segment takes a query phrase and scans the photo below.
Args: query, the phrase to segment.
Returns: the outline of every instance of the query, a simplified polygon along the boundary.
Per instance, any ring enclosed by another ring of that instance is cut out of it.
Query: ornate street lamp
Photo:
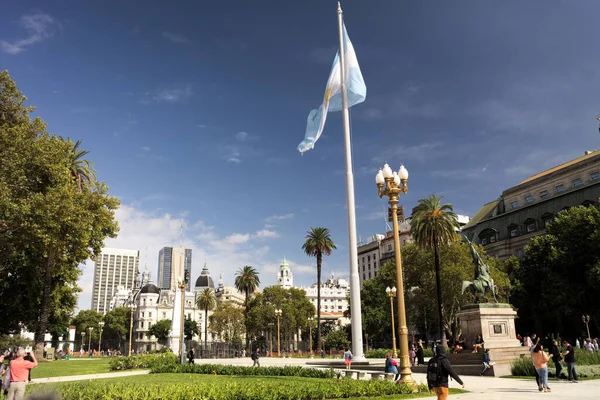
[[[395,325],[394,313],[393,300],[396,296],[397,291],[396,287],[387,287],[386,292],[390,299],[391,314],[392,338],[392,344],[393,358],[397,358],[396,337],[394,323]]]
[[[129,337],[128,352],[128,356],[131,356],[132,347],[133,319],[134,314],[137,307],[132,297],[129,302],[130,314],[130,328]]]
[[[278,357],[282,356],[281,355],[280,348],[280,317],[282,314],[282,310],[280,309],[275,309],[275,314],[277,317],[277,343]]]
[[[89,334],[88,343],[88,351],[92,350],[91,347],[92,332],[94,328],[92,327],[88,327]]]
[[[180,320],[181,318],[180,327],[180,339],[179,348],[180,360],[183,365],[185,362],[185,355],[183,350],[184,348],[184,317],[185,295],[186,281],[180,277],[177,278],[178,287],[181,292],[181,311]]]
[[[80,333],[81,337],[81,350],[84,350],[84,338],[86,333],[84,332],[86,331],[83,331]]]
[[[100,353],[101,349],[101,344],[102,338],[103,326],[106,324],[102,321],[101,321],[98,323],[99,327],[99,343],[98,350]]]
[[[591,339],[591,337],[589,329],[590,316],[586,314],[587,315],[583,315],[582,318],[583,323],[586,325],[587,333],[587,337],[590,341]]]
[[[406,322],[406,316],[404,300],[404,289],[402,271],[400,241],[399,232],[398,215],[397,217],[399,198],[401,193],[406,194],[408,190],[407,182],[409,173],[402,164],[397,172],[393,171],[386,162],[382,170],[381,168],[376,176],[376,181],[379,197],[387,196],[389,198],[388,202],[391,207],[391,214],[393,226],[396,268],[396,279],[398,311],[399,314],[398,329],[400,341],[400,372],[401,376],[400,381],[415,387],[415,382],[412,376],[410,365],[408,343],[408,330]]]
[[[312,327],[314,319],[314,317],[310,316],[309,318],[308,316],[309,328],[309,344],[310,352],[311,356],[313,354],[312,341]]]

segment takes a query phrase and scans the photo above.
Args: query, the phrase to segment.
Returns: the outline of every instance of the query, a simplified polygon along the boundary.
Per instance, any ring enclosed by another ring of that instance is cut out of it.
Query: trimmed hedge
[[[260,368],[228,365],[206,364],[164,364],[157,365],[151,369],[151,373],[178,373],[201,374],[226,375],[247,376],[282,376],[329,379],[334,378],[335,374],[332,369],[324,369],[306,368],[299,366],[285,366],[281,367],[273,366],[258,367]]]
[[[532,361],[530,357],[524,357],[514,361],[511,365],[511,374],[514,376],[535,376],[535,370]],[[600,377],[600,365],[580,365],[577,361],[576,366],[576,371],[579,377],[587,378],[596,377]],[[555,377],[555,371],[556,371],[554,363],[551,360],[548,364],[549,374],[550,377]],[[563,369],[561,374],[563,378],[567,377],[566,365],[563,362]]]
[[[178,365],[179,361],[177,356],[172,353],[159,353],[153,354],[138,355],[126,357],[116,357],[111,359],[109,365],[111,370],[116,371],[123,370],[156,368],[160,366]]]
[[[152,400],[156,399],[167,400],[197,399],[208,400],[290,400],[335,399],[357,397],[373,397],[387,395],[409,394],[413,392],[410,387],[385,381],[327,380],[319,380],[275,382],[268,379],[255,379],[251,380],[237,379],[231,379],[223,382],[206,381],[179,383],[165,383],[147,384],[116,382],[110,384],[100,381],[74,382],[61,383],[55,386],[63,400],[96,399],[142,400]],[[32,395],[38,395],[48,391],[47,385],[33,385]],[[427,391],[425,385],[419,385],[419,391]]]

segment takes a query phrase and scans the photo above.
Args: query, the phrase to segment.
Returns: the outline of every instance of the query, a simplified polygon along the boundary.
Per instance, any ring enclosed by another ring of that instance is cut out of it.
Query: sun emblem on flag
[[[331,88],[329,87],[327,87],[325,93],[323,103],[325,104],[329,103],[329,102],[331,95]]]

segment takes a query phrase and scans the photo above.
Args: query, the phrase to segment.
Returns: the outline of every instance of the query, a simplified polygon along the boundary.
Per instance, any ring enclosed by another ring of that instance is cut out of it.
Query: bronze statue
[[[489,265],[485,264],[475,249],[473,244],[469,237],[465,236],[467,243],[469,243],[471,254],[473,258],[475,279],[472,281],[462,281],[462,293],[469,289],[475,294],[475,302],[479,303],[480,298],[488,291],[491,291],[494,301],[497,302],[496,296],[498,289],[491,277]]]

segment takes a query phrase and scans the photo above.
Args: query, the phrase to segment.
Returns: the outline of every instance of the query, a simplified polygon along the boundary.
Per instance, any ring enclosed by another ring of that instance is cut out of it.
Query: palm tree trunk
[[[439,328],[439,332],[441,343],[444,348],[447,346],[446,342],[444,324],[443,326],[442,295],[441,290],[440,271],[440,267],[437,236],[434,231],[433,237],[434,245],[434,259],[436,279],[436,286],[438,305]]]
[[[208,311],[208,307],[205,307],[205,321],[204,338],[204,348],[206,352],[207,344],[207,333],[208,321],[207,317]]]
[[[322,347],[321,344],[321,298],[320,294],[321,292],[321,272],[322,254],[319,252],[317,255],[317,343],[318,349],[320,352]]]
[[[245,348],[251,351],[251,349],[249,349],[249,345],[248,324],[248,318],[247,320],[248,307],[249,291],[247,287],[245,290],[245,303],[244,318],[245,334],[245,338],[246,344]]]
[[[55,250],[51,249],[48,254],[45,271],[43,292],[40,316],[37,325],[34,337],[36,358],[43,359],[43,355],[44,341],[50,310],[51,297],[54,265],[55,261]]]

